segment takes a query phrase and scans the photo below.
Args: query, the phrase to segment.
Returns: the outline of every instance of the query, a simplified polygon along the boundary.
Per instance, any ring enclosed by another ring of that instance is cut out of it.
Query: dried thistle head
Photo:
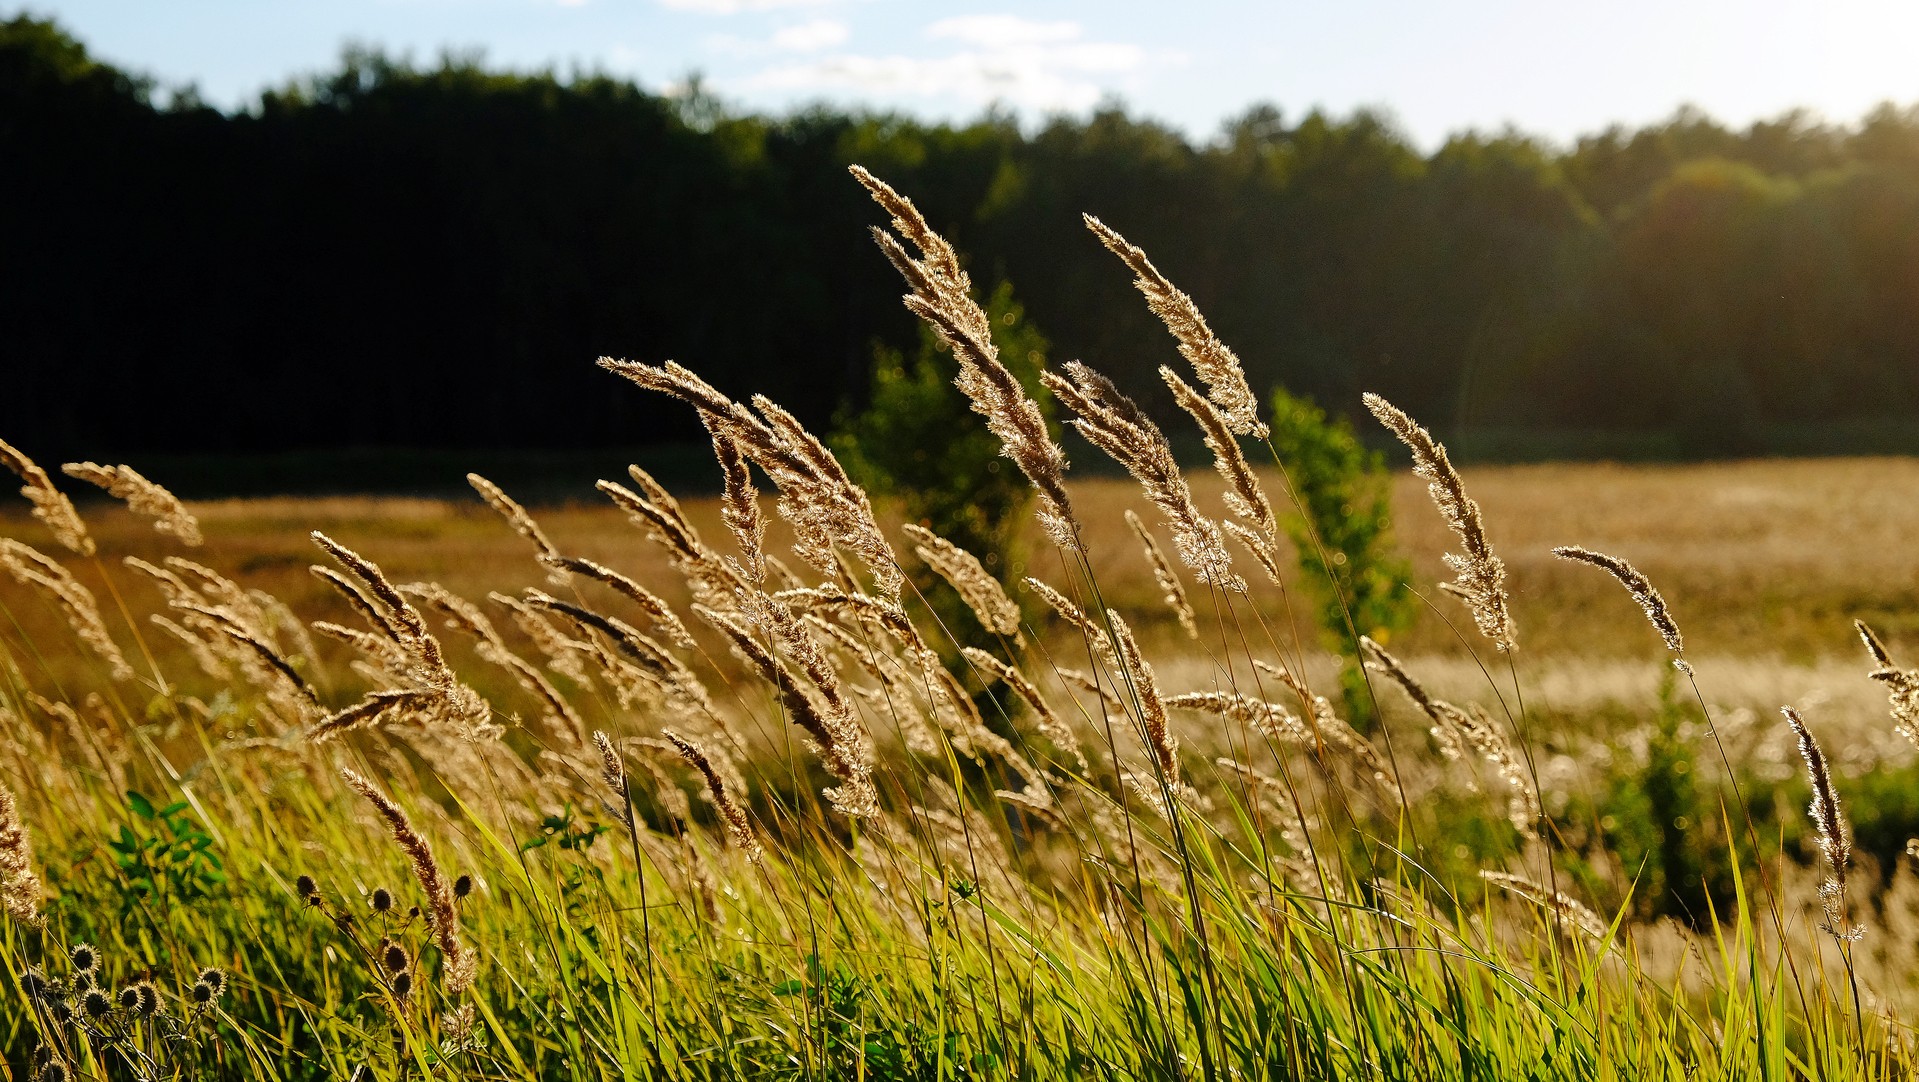
[[[1208,387],[1210,400],[1222,413],[1235,433],[1264,439],[1271,431],[1258,418],[1258,403],[1249,386],[1239,359],[1211,330],[1193,300],[1177,288],[1154,267],[1142,249],[1129,243],[1122,235],[1088,213],[1082,217],[1088,228],[1136,274],[1135,284],[1178,343],[1178,348]]]
[[[1461,540],[1462,554],[1447,553],[1443,559],[1456,575],[1457,591],[1471,606],[1479,630],[1503,652],[1516,649],[1516,629],[1509,611],[1503,562],[1492,552],[1477,503],[1466,495],[1462,479],[1451,464],[1445,448],[1409,416],[1376,394],[1367,393],[1362,400],[1375,417],[1411,451],[1415,475],[1427,480],[1430,495],[1448,525]]]
[[[89,972],[95,969],[99,960],[97,951],[91,944],[79,943],[69,949],[69,962],[73,970],[77,972]]]
[[[83,522],[68,497],[56,488],[48,474],[31,459],[4,441],[0,441],[0,464],[18,475],[24,483],[19,492],[33,504],[32,516],[41,522],[61,545],[78,555],[91,556],[96,550]]]
[[[104,489],[112,496],[125,502],[134,513],[155,518],[154,527],[157,532],[170,535],[189,547],[202,545],[203,539],[197,520],[174,494],[127,465],[107,466],[91,462],[65,464],[62,468],[66,474]]]

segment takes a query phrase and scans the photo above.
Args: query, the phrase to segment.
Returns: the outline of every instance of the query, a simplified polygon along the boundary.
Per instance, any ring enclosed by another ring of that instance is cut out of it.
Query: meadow
[[[1557,465],[1453,470],[1433,437],[1384,401],[1367,400],[1420,470],[1393,476],[1390,521],[1422,604],[1410,627],[1367,649],[1371,722],[1342,714],[1335,653],[1308,618],[1295,554],[1275,523],[1289,487],[1231,354],[1139,251],[1107,235],[1207,389],[1181,398],[1225,467],[1181,473],[1157,428],[1091,370],[1067,365],[1046,377],[1080,436],[1074,459],[1111,453],[1135,478],[1071,480],[1015,379],[1004,378],[956,257],[892,190],[868,180],[898,234],[883,234],[914,308],[952,348],[965,390],[1039,495],[1010,590],[963,553],[870,502],[818,441],[769,401],[734,401],[677,367],[607,361],[610,374],[689,402],[714,435],[723,493],[678,500],[641,471],[531,511],[480,479],[473,500],[275,499],[184,504],[124,468],[73,469],[117,498],[70,504],[48,475],[8,448],[28,499],[0,513],[0,901],[6,906],[0,1036],[13,1077],[310,1079],[1908,1078],[1919,887],[1906,846],[1919,827],[1911,726],[1919,723],[1919,584],[1907,548],[1919,510],[1919,462],[1886,458],[1653,466]],[[1551,553],[1570,544],[1626,559],[1610,574]],[[1157,570],[1124,517],[1147,522],[1163,552]],[[1852,621],[1884,637],[1876,661]]]

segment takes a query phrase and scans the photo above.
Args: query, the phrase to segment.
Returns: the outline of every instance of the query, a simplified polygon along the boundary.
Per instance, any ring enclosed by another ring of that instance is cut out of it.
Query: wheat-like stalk
[[[1098,657],[1110,663],[1117,663],[1111,642],[1105,630],[1093,621],[1082,609],[1051,586],[1036,578],[1028,577],[1023,580],[1026,587],[1039,595],[1041,599],[1059,615],[1077,628]]]
[[[688,763],[699,771],[705,782],[712,802],[726,828],[733,845],[741,851],[749,862],[757,863],[763,856],[763,849],[753,832],[745,812],[734,799],[722,775],[717,771],[704,746],[671,730],[662,730],[662,734]]]
[[[63,473],[102,488],[115,498],[123,500],[134,513],[153,517],[155,531],[172,536],[187,546],[200,546],[203,540],[198,521],[172,492],[145,477],[129,465],[108,466],[90,462],[63,464]]]
[[[1179,578],[1157,542],[1134,511],[1127,509],[1124,514],[1125,520],[1139,541],[1165,602],[1173,611],[1182,628],[1191,639],[1197,640],[1200,635],[1195,613]]]
[[[556,556],[550,563],[552,567],[599,582],[610,587],[644,611],[655,627],[676,645],[689,649],[697,645],[684,624],[665,601],[626,575],[589,559]]]
[[[982,650],[964,646],[961,653],[985,678],[996,679],[1006,683],[1033,711],[1034,723],[1040,734],[1073,757],[1083,775],[1089,771],[1089,766],[1079,742],[1071,727],[1047,703],[1038,687],[1018,668]]]
[[[1409,416],[1376,394],[1367,393],[1362,400],[1375,417],[1412,452],[1415,475],[1428,481],[1429,493],[1448,525],[1461,539],[1463,554],[1446,553],[1444,560],[1457,576],[1456,587],[1472,608],[1478,629],[1502,651],[1516,649],[1516,630],[1509,611],[1503,563],[1493,552],[1482,523],[1479,505],[1465,494],[1464,483],[1450,461],[1445,448]]]
[[[343,768],[341,772],[346,784],[365,799],[386,822],[395,841],[409,859],[416,879],[428,901],[429,928],[443,956],[443,981],[449,995],[459,995],[469,987],[477,973],[477,959],[459,938],[458,920],[453,887],[442,871],[427,840],[413,826],[405,811],[368,779],[353,770]]]
[[[764,522],[760,513],[757,491],[753,483],[748,460],[736,442],[723,433],[715,432],[712,437],[714,453],[722,471],[723,481],[721,508],[722,519],[733,534],[741,554],[740,562],[746,579],[756,585],[763,583],[766,575],[766,559],[764,551]]]
[[[1162,366],[1159,370],[1162,379],[1172,391],[1176,401],[1200,426],[1207,446],[1215,455],[1215,468],[1227,483],[1223,498],[1231,511],[1253,525],[1271,542],[1276,539],[1278,526],[1271,504],[1238,443],[1227,419],[1214,402],[1200,394],[1168,367]]]
[[[972,553],[918,524],[909,523],[902,526],[902,531],[915,542],[915,554],[952,586],[983,626],[994,633],[1011,638],[1018,638],[1021,619],[1020,608],[1007,594],[998,579],[991,575]]]
[[[1443,757],[1456,761],[1463,758],[1465,751],[1465,732],[1474,723],[1466,713],[1451,703],[1432,697],[1420,682],[1408,672],[1396,658],[1370,637],[1362,636],[1359,641],[1367,667],[1388,677],[1427,715],[1432,724],[1429,730]]]
[[[0,567],[5,567],[17,582],[37,586],[52,596],[76,637],[107,665],[112,678],[117,681],[131,680],[136,675],[109,633],[92,592],[77,580],[63,565],[28,545],[9,538],[0,538]]]
[[[1674,664],[1682,672],[1690,674],[1692,668],[1684,659],[1683,637],[1663,598],[1647,577],[1625,559],[1576,546],[1560,546],[1551,550],[1556,556],[1570,561],[1584,563],[1600,568],[1614,577],[1641,607],[1669,650],[1675,655]]]
[[[402,593],[417,597],[444,617],[448,628],[477,640],[476,651],[482,659],[507,670],[522,687],[546,704],[550,719],[549,727],[564,746],[577,747],[583,739],[585,725],[568,701],[537,668],[509,648],[492,623],[476,605],[434,583],[416,583],[401,587]]]
[[[1373,745],[1341,718],[1327,698],[1313,692],[1304,680],[1289,667],[1255,658],[1254,664],[1259,670],[1278,679],[1307,709],[1313,734],[1317,741],[1340,747],[1354,756],[1370,774],[1375,782],[1384,782],[1387,778],[1386,767]]]
[[[656,543],[667,550],[669,564],[685,579],[698,603],[722,609],[730,607],[737,591],[748,586],[743,574],[705,544],[676,501],[648,475],[632,466],[633,474],[647,495],[642,496],[616,483],[602,480],[596,486]]]
[[[1121,616],[1108,609],[1107,616],[1112,626],[1114,639],[1120,661],[1131,677],[1130,687],[1139,712],[1139,721],[1148,751],[1153,755],[1165,783],[1170,787],[1178,786],[1180,780],[1177,737],[1172,733],[1165,703],[1161,696],[1152,666],[1144,659],[1133,632]]]
[[[556,585],[565,585],[565,574],[553,564],[561,557],[557,548],[523,505],[513,499],[498,486],[478,473],[469,473],[465,476],[469,484],[495,512],[505,519],[512,529],[535,546],[539,561],[550,568],[550,576]]]
[[[1220,409],[1235,433],[1265,439],[1270,429],[1258,419],[1258,401],[1251,391],[1242,366],[1235,353],[1216,337],[1192,299],[1173,285],[1150,261],[1144,251],[1089,213],[1082,218],[1089,229],[1136,274],[1135,285],[1146,298],[1153,313],[1160,318],[1177,341],[1179,350],[1207,385],[1210,399]]]
[[[1885,684],[1888,691],[1889,705],[1895,731],[1919,746],[1919,669],[1904,668],[1895,664],[1883,643],[1874,631],[1862,621],[1855,621],[1855,627],[1877,668],[1869,674],[1871,678]]]
[[[954,382],[1002,445],[1002,453],[1016,464],[1034,486],[1038,502],[1036,517],[1051,541],[1065,548],[1079,547],[1079,529],[1064,482],[1067,461],[1063,450],[1053,441],[1041,409],[1002,361],[992,340],[990,320],[971,295],[971,282],[950,244],[929,226],[912,202],[857,164],[849,171],[891,216],[894,234],[877,227],[871,231],[880,248],[910,286],[903,303],[951,347],[959,370]],[[920,251],[917,259],[906,251],[900,237]]]
[[[795,529],[794,551],[812,565],[831,574],[835,571],[834,546],[841,545],[857,554],[872,574],[881,595],[897,599],[903,582],[894,552],[878,525],[868,495],[852,481],[831,451],[787,412],[763,396],[754,396],[751,409],[726,397],[689,370],[671,361],[659,367],[602,357],[601,366],[649,390],[676,397],[694,407],[711,435],[725,438],[771,478],[780,491],[779,512]]]
[[[1479,873],[1480,878],[1492,885],[1554,912],[1563,923],[1578,930],[1597,941],[1604,941],[1608,932],[1608,924],[1593,910],[1562,892],[1553,890],[1521,875],[1482,869]]]
[[[15,921],[27,924],[37,923],[40,918],[39,908],[42,897],[41,882],[34,869],[33,850],[28,830],[20,815],[15,795],[8,787],[0,784],[0,904]]]
[[[1246,584],[1233,572],[1219,525],[1199,512],[1181,470],[1163,433],[1130,398],[1124,395],[1106,378],[1078,361],[1067,363],[1063,374],[1049,371],[1041,375],[1046,386],[1078,415],[1071,423],[1082,435],[1128,470],[1171,525],[1179,555],[1204,584],[1244,593]]]
[[[1829,872],[1819,891],[1825,916],[1823,929],[1842,942],[1859,939],[1863,930],[1850,923],[1847,912],[1846,891],[1852,843],[1849,827],[1836,791],[1825,754],[1797,711],[1784,706],[1782,713],[1795,737],[1799,751],[1805,763],[1812,796],[1807,812],[1815,829],[1819,849]]]
[[[0,463],[20,477],[24,484],[19,492],[33,504],[32,516],[42,522],[60,544],[78,555],[91,556],[95,551],[95,545],[69,498],[55,487],[49,475],[30,458],[4,441],[0,441]]]

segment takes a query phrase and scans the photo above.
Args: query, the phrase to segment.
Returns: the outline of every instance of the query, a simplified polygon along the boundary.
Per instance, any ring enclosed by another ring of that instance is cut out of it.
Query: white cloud
[[[1136,45],[1082,40],[1082,27],[1070,21],[1038,22],[1010,15],[977,15],[942,19],[926,27],[925,36],[932,40],[957,42],[962,48],[942,56],[832,54],[810,61],[775,65],[748,79],[749,87],[795,91],[850,91],[865,95],[960,99],[973,107],[998,102],[1039,110],[1082,110],[1095,104],[1109,91],[1113,79],[1140,71],[1150,59],[1146,50]]]
[[[786,9],[821,6],[831,0],[658,0],[661,6],[671,10],[714,15],[730,15],[748,12],[762,12]]]
[[[773,36],[772,44],[775,49],[793,52],[814,52],[844,43],[849,38],[849,28],[845,23],[829,19],[818,19],[777,30]]]

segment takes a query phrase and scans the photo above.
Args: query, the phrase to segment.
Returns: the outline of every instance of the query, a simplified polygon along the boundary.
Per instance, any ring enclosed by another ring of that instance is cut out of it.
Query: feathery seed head
[[[89,556],[94,554],[95,546],[83,522],[67,496],[55,487],[49,475],[31,459],[4,441],[0,441],[0,464],[18,475],[24,483],[19,492],[33,504],[32,516],[40,521],[61,545],[78,555]]]
[[[128,465],[106,466],[90,462],[65,464],[62,468],[66,474],[102,488],[115,498],[125,501],[134,513],[155,518],[154,527],[157,532],[171,535],[187,546],[199,546],[203,540],[197,520],[173,493],[148,479]]]
[[[1682,636],[1662,597],[1646,576],[1624,559],[1577,546],[1560,546],[1552,550],[1556,556],[1570,561],[1585,563],[1602,569],[1619,581],[1642,608],[1670,651],[1675,655],[1675,664],[1684,672],[1692,671],[1683,658],[1684,648]]]

